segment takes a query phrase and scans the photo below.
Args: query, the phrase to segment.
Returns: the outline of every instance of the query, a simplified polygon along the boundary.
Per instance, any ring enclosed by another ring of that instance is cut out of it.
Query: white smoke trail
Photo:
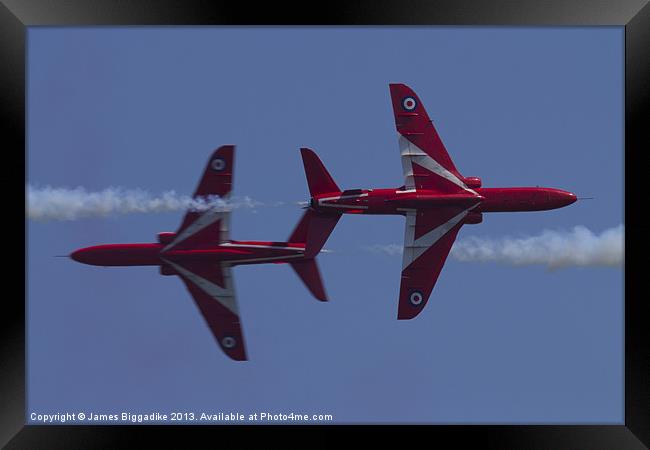
[[[82,187],[71,189],[66,188],[42,187],[36,187],[30,185],[26,187],[26,218],[39,221],[58,220],[74,220],[82,218],[101,217],[120,214],[143,213],[153,213],[191,210],[198,211],[206,210],[212,208],[224,210],[236,208],[254,208],[265,205],[248,197],[236,198],[226,201],[215,195],[197,199],[171,191],[164,192],[159,196],[154,196],[140,189],[126,189],[118,187],[112,187],[96,192],[88,192]]]
[[[492,239],[473,237],[466,238],[456,243],[452,249],[452,254],[455,259],[462,261],[493,261],[515,265],[543,264],[550,268],[558,268],[570,266],[621,266],[624,258],[624,228],[622,224],[616,227],[605,230],[598,235],[583,226],[576,226],[570,231],[561,231],[545,230],[540,235],[528,237]]]
[[[373,245],[364,247],[364,250],[374,253],[380,254],[384,254],[390,256],[402,255],[403,251],[403,245],[399,244],[377,244]]]
[[[596,234],[583,226],[575,226],[571,231],[562,231],[546,230],[537,236],[492,238],[470,237],[460,240],[453,245],[451,254],[456,260],[486,262],[491,261],[518,266],[540,264],[552,269],[573,266],[622,266],[624,258],[624,224]],[[402,245],[389,244],[366,247],[369,251],[391,255],[402,254]]]

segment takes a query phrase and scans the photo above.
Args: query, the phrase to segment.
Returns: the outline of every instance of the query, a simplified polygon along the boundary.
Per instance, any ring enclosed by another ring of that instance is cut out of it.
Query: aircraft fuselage
[[[305,245],[296,243],[248,241],[230,241],[219,244],[201,246],[197,248],[182,249],[174,248],[165,252],[166,243],[158,243],[107,244],[82,248],[74,252],[69,256],[74,260],[85,264],[101,266],[162,266],[166,264],[165,260],[177,263],[182,261],[227,262],[231,265],[266,263],[282,263],[299,260],[304,258]],[[165,233],[167,239],[174,233]]]
[[[491,212],[505,212],[550,210],[563,207],[575,202],[577,198],[574,194],[560,189],[537,187],[512,187],[510,188],[477,188],[473,190],[467,190],[462,193],[446,194],[424,189],[410,190],[402,188],[394,189],[358,189],[319,195],[311,199],[310,206],[315,210],[354,214],[404,214],[406,210],[419,209],[428,209],[449,206],[461,206],[466,208],[476,205],[473,209],[474,213]]]

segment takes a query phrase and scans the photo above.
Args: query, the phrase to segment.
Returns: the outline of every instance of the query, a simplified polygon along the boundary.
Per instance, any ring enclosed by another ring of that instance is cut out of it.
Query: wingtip
[[[413,89],[409,86],[407,84],[401,83],[391,83],[390,82],[389,87],[391,91],[400,90],[404,90],[413,91]]]
[[[422,310],[422,308],[407,308],[401,306],[401,304],[398,308],[397,320],[409,320],[413,319],[419,315]]]
[[[222,347],[222,349],[227,356],[231,359],[235,361],[248,361],[248,358],[246,350],[244,349],[239,350],[235,351],[228,351],[230,350]]]
[[[220,157],[229,158],[234,158],[234,155],[236,146],[234,145],[222,145],[215,149],[210,157],[210,159],[220,156]]]
[[[405,316],[399,313],[398,312],[397,319],[398,320],[409,320],[413,318],[415,316]]]

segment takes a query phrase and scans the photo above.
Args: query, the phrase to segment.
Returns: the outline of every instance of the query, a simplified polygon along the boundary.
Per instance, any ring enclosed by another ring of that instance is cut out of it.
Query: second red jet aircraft
[[[315,259],[336,224],[337,217],[322,215],[310,210],[306,211],[287,242],[237,241],[229,239],[230,209],[211,207],[205,210],[188,210],[178,231],[158,233],[158,243],[108,244],[88,247],[77,250],[70,255],[75,261],[96,266],[159,266],[161,275],[178,275],[188,289],[215,338],[224,352],[234,360],[248,360],[231,271],[231,267],[242,264],[289,263],[310,291],[318,300],[327,301],[326,295]],[[222,146],[214,152],[208,162],[193,198],[209,202],[213,196],[228,200],[231,192],[234,161],[234,146]]]

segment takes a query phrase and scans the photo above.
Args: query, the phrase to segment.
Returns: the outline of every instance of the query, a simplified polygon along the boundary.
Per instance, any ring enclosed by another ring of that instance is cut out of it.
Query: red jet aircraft
[[[401,281],[397,319],[411,319],[418,315],[427,302],[458,232],[463,224],[481,224],[483,212],[539,211],[564,207],[576,201],[576,195],[559,189],[534,187],[482,188],[481,178],[463,177],[454,165],[422,103],[414,91],[404,84],[389,84],[396,127],[399,135],[399,146],[405,184],[397,189],[358,189],[341,191],[316,154],[310,149],[302,148],[301,152],[311,197],[310,206],[312,210],[336,215],[347,214],[397,214],[406,216],[406,224]]]
[[[334,228],[339,216],[324,215],[311,210],[306,211],[287,242],[234,241],[229,238],[229,224],[230,212],[221,208],[211,208],[204,211],[188,211],[180,227],[175,233],[167,232],[157,233],[158,243],[114,244],[95,246],[79,249],[69,256],[77,262],[98,266],[159,266],[161,275],[177,275],[182,279],[223,351],[231,358],[239,361],[247,359],[237,303],[231,273],[231,267],[242,264],[279,263],[289,263],[313,295],[320,301],[327,300],[315,258]],[[234,146],[223,146],[216,150],[210,158],[194,196],[198,200],[205,200],[215,196],[228,200],[232,187],[232,171],[234,160]]]

